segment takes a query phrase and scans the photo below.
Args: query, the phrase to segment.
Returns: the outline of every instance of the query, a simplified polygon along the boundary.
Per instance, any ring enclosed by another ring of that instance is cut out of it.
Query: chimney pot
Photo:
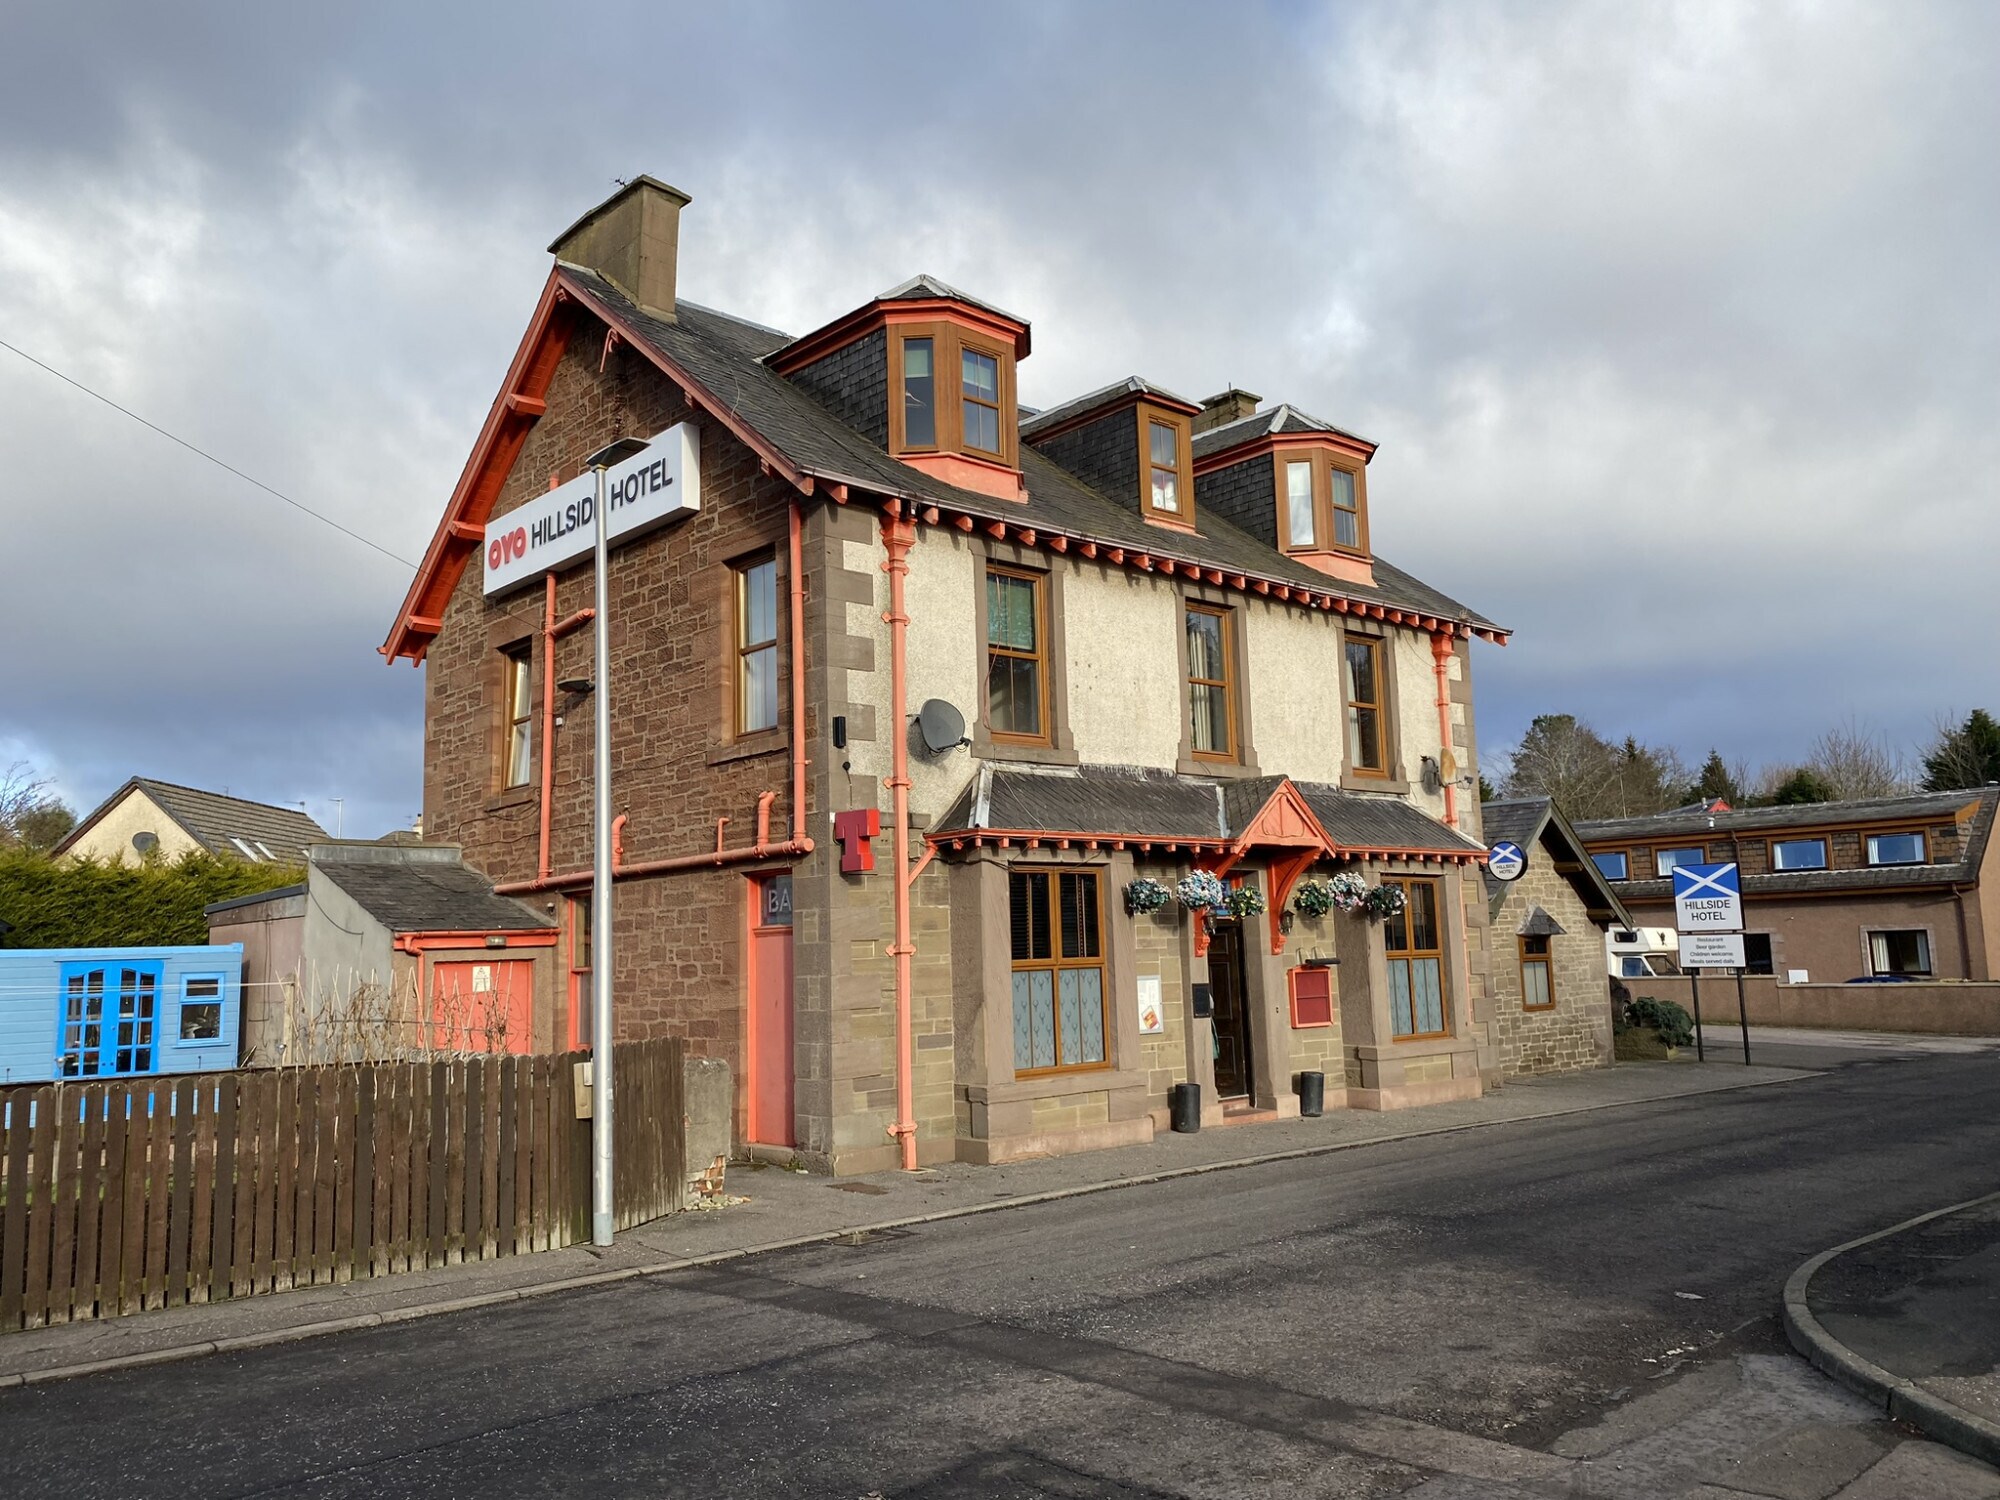
[[[1198,434],[1225,425],[1255,414],[1262,398],[1239,388],[1230,388],[1201,402],[1202,411],[1191,420],[1192,434]]]
[[[643,310],[668,322],[674,319],[675,307],[679,212],[691,201],[689,195],[657,179],[642,174],[578,220],[548,247],[558,260],[596,272],[623,292]]]

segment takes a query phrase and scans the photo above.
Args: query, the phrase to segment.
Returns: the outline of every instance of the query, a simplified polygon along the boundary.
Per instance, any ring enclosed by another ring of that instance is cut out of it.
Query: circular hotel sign
[[[1528,858],[1521,846],[1513,841],[1503,840],[1489,847],[1487,858],[1487,871],[1496,878],[1504,882],[1512,882],[1525,873]]]

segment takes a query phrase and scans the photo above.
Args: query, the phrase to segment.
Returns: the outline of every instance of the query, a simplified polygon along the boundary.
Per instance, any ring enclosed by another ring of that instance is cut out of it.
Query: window
[[[569,1045],[573,1051],[589,1045],[591,1037],[588,1021],[591,987],[593,906],[591,894],[569,897],[567,904],[569,943]]]
[[[1867,862],[1870,866],[1926,863],[1927,858],[1925,837],[1921,832],[1869,835],[1866,841]]]
[[[1628,857],[1624,851],[1593,854],[1591,858],[1601,875],[1610,880],[1624,880],[1628,878]]]
[[[1001,454],[999,361],[995,356],[967,348],[961,351],[961,389],[963,436],[966,448],[997,456]]]
[[[505,726],[503,788],[525,787],[532,777],[532,707],[531,703],[532,651],[531,643],[523,641],[505,649],[502,654],[502,697]]]
[[[193,977],[184,980],[179,1016],[178,1040],[181,1044],[220,1041],[222,1030],[221,979],[217,977]]]
[[[996,738],[1043,742],[1047,740],[1045,632],[1042,579],[1037,575],[992,568],[986,578],[988,655],[987,698],[989,732]]]
[[[1383,923],[1394,1038],[1401,1040],[1448,1035],[1442,967],[1442,937],[1439,924],[1439,883],[1436,879],[1389,877],[1382,884],[1400,888],[1404,897],[1404,909]]]
[[[1771,866],[1776,871],[1819,870],[1827,868],[1827,847],[1823,838],[1774,841],[1771,847]]]
[[[1545,1010],[1553,1008],[1555,1004],[1550,938],[1545,935],[1523,935],[1518,938],[1523,1004],[1524,1010]]]
[[[1366,553],[1365,482],[1359,469],[1348,467],[1326,452],[1293,453],[1280,453],[1278,466],[1279,500],[1284,519],[1285,545],[1291,551],[1339,550],[1355,553]]]
[[[1869,932],[1868,939],[1871,973],[1928,976],[1932,973],[1928,933],[1919,930]]]
[[[735,640],[737,659],[736,734],[743,735],[776,728],[778,717],[777,591],[775,558],[769,557],[735,567]]]
[[[1189,605],[1185,614],[1193,755],[1199,758],[1234,759],[1233,691],[1230,676],[1231,632],[1227,610],[1208,606]]]
[[[1312,475],[1312,464],[1308,461],[1292,461],[1285,465],[1287,512],[1287,532],[1290,548],[1307,549],[1316,545]]]
[[[1767,933],[1749,933],[1744,935],[1745,961],[1745,973],[1751,975],[1773,975],[1775,971],[1772,935]]]
[[[937,416],[934,364],[934,341],[929,338],[909,338],[902,341],[903,377],[903,440],[906,447],[932,447],[936,446]]]
[[[1178,430],[1169,424],[1150,419],[1147,424],[1150,474],[1150,499],[1154,510],[1177,514],[1180,510],[1180,446]]]
[[[1359,522],[1354,475],[1346,470],[1329,466],[1329,482],[1334,542],[1336,546],[1351,549],[1359,548]]]
[[[1705,852],[1702,847],[1685,847],[1655,850],[1656,874],[1661,877],[1668,877],[1673,869],[1681,865],[1697,865],[1704,862]]]
[[[1015,1073],[1019,1074],[1102,1067],[1108,1062],[1098,874],[1093,872],[1015,871],[1009,875]]]
[[[1344,663],[1348,768],[1355,774],[1382,776],[1388,774],[1385,747],[1380,640],[1348,636],[1344,645]]]

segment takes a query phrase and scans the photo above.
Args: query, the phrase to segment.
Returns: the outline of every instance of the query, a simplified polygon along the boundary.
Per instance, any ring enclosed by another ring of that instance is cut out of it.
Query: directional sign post
[[[1736,973],[1745,1066],[1750,1064],[1744,973],[1742,903],[1739,865],[1734,862],[1718,864],[1683,864],[1672,869],[1678,933],[1681,939],[1682,968],[1690,974],[1698,1059],[1706,1061],[1699,1007],[1699,972],[1702,967],[1733,967]]]

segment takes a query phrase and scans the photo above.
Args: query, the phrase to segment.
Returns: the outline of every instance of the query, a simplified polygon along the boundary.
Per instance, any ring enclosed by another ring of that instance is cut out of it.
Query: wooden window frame
[[[1009,342],[982,334],[946,318],[889,323],[889,453],[894,457],[953,454],[972,462],[1007,470],[1018,470],[1018,415],[1014,346]],[[999,452],[971,448],[964,439],[962,356],[968,350],[994,359],[997,364]],[[910,338],[932,340],[936,441],[928,445],[912,445],[906,438],[904,418],[904,345]]]
[[[775,733],[781,725],[784,691],[784,665],[780,648],[783,634],[778,562],[775,549],[767,549],[735,558],[728,564],[731,574],[730,597],[731,622],[729,636],[732,673],[731,720],[732,739],[738,740]],[[747,723],[749,681],[748,663],[751,656],[768,651],[771,655],[774,690],[771,723],[751,727]],[[768,641],[748,642],[749,617],[748,592],[752,572],[768,565],[772,573],[772,635]]]
[[[1105,921],[1104,887],[1106,871],[1093,867],[1079,868],[1056,865],[1008,867],[1009,996],[1011,1005],[1012,974],[1027,972],[1050,972],[1055,1031],[1054,1042],[1055,1066],[1013,1070],[1015,1079],[1029,1079],[1113,1070],[1115,1064],[1113,1015],[1107,957],[1110,937]],[[1061,1064],[1060,991],[1062,972],[1095,969],[1098,973],[1105,1055],[1102,1061]],[[1047,959],[1015,959],[1012,953],[1012,919],[1013,875],[1046,877],[1051,957]],[[1062,953],[1061,880],[1064,876],[1087,876],[1092,880],[1097,914],[1098,953],[1094,957],[1074,958]]]
[[[1810,834],[1788,837],[1774,837],[1767,839],[1765,854],[1767,870],[1772,874],[1831,870],[1831,842],[1823,835]],[[1777,851],[1780,845],[1814,843],[1820,846],[1820,863],[1811,866],[1781,867],[1777,861]]]
[[[1195,678],[1191,646],[1184,654],[1186,701],[1189,718],[1189,753],[1192,760],[1235,764],[1240,758],[1240,736],[1237,725],[1237,705],[1239,696],[1235,681],[1235,611],[1226,606],[1183,599],[1183,634],[1187,633],[1187,616],[1198,613],[1217,617],[1220,622],[1220,652],[1223,675],[1221,679]],[[1222,750],[1203,750],[1195,744],[1193,709],[1196,685],[1222,688],[1227,746]]]
[[[567,931],[564,944],[565,966],[568,976],[568,1037],[571,1050],[578,1050],[586,1041],[582,1019],[589,1007],[592,966],[594,962],[594,937],[591,930],[594,912],[592,895],[587,891],[582,895],[571,895],[567,901]],[[584,963],[578,964],[579,949],[587,949]]]
[[[1600,858],[1614,858],[1619,861],[1621,873],[1613,875],[1598,866],[1599,876],[1608,881],[1622,881],[1630,879],[1630,859],[1629,850],[1602,850],[1588,855],[1594,865]]]
[[[1291,555],[1328,554],[1363,559],[1371,558],[1365,463],[1322,446],[1281,446],[1273,449],[1274,499],[1278,517],[1277,533],[1282,539],[1282,550]],[[1288,464],[1305,463],[1311,464],[1314,540],[1308,543],[1298,543],[1291,534]],[[1334,523],[1331,473],[1337,469],[1352,476],[1358,542],[1352,546],[1337,542]]]
[[[1931,841],[1928,827],[1880,829],[1862,832],[1860,839],[1860,852],[1864,868],[1912,868],[1929,864],[1931,860]],[[1877,861],[1871,857],[1871,843],[1877,839],[1916,837],[1922,846],[1919,859],[1908,861]]]
[[[1193,530],[1195,523],[1195,494],[1192,467],[1192,418],[1141,402],[1135,406],[1139,460],[1140,506],[1142,516],[1150,522]],[[1156,424],[1175,433],[1177,461],[1175,466],[1177,506],[1171,510],[1158,509],[1152,502],[1152,476],[1156,467],[1151,456],[1151,430]]]
[[[996,648],[991,639],[992,628],[989,614],[982,647],[981,698],[981,719],[989,739],[997,745],[1051,748],[1054,742],[1050,706],[1049,580],[1046,574],[988,560],[980,576],[980,589],[984,595],[988,577],[996,574],[1028,582],[1034,589],[1036,628],[1036,648],[1031,654],[1012,648]],[[1000,730],[991,723],[990,698],[990,677],[992,657],[997,649],[1012,659],[1032,659],[1036,664],[1039,733],[1031,734]]]
[[[978,457],[999,463],[1006,448],[1006,436],[1001,403],[1004,357],[980,347],[975,343],[960,341],[958,348],[958,398],[960,451],[970,457]],[[967,356],[991,360],[994,367],[994,401],[990,403],[968,393],[965,366]],[[996,446],[990,449],[975,446],[970,442],[969,425],[966,420],[968,406],[989,409],[993,412]]]
[[[497,790],[501,793],[518,792],[535,784],[536,752],[534,689],[534,651],[532,638],[523,638],[500,647],[500,747]],[[526,733],[522,772],[518,780],[514,779],[514,748],[517,731]],[[516,704],[517,684],[522,704]]]
[[[1521,972],[1522,1007],[1524,1011],[1538,1013],[1551,1011],[1557,1008],[1557,991],[1553,961],[1552,938],[1546,935],[1517,934],[1517,955]],[[1547,1001],[1541,1004],[1531,1004],[1528,999],[1529,989],[1526,972],[1531,965],[1539,965],[1545,972]],[[1544,946],[1539,954],[1529,952],[1530,942],[1539,942]]]
[[[1431,886],[1433,893],[1432,908],[1438,946],[1433,949],[1390,950],[1388,946],[1388,924],[1384,924],[1384,959],[1387,964],[1433,958],[1438,962],[1440,1030],[1432,1032],[1395,1033],[1391,1007],[1391,1036],[1395,1043],[1430,1041],[1452,1037],[1452,1004],[1449,968],[1446,956],[1446,906],[1444,881],[1434,876],[1387,875],[1380,883],[1402,887],[1407,915],[1410,887],[1420,884]],[[1414,986],[1411,1023],[1415,1024]],[[1405,933],[1413,926],[1405,919]]]
[[[1654,879],[1671,879],[1672,866],[1662,869],[1659,861],[1663,855],[1678,854],[1693,852],[1698,858],[1688,863],[1708,863],[1708,851],[1704,844],[1689,845],[1685,844],[1667,844],[1653,847],[1650,851],[1655,871]]]
[[[1392,740],[1392,719],[1384,677],[1384,656],[1389,644],[1387,637],[1344,631],[1341,643],[1342,763],[1345,774],[1352,777],[1386,781],[1391,779],[1391,766],[1394,759]],[[1373,708],[1377,714],[1379,767],[1365,767],[1355,762],[1351,719],[1357,708]],[[1350,698],[1346,654],[1351,645],[1368,645],[1374,665],[1374,703]]]

